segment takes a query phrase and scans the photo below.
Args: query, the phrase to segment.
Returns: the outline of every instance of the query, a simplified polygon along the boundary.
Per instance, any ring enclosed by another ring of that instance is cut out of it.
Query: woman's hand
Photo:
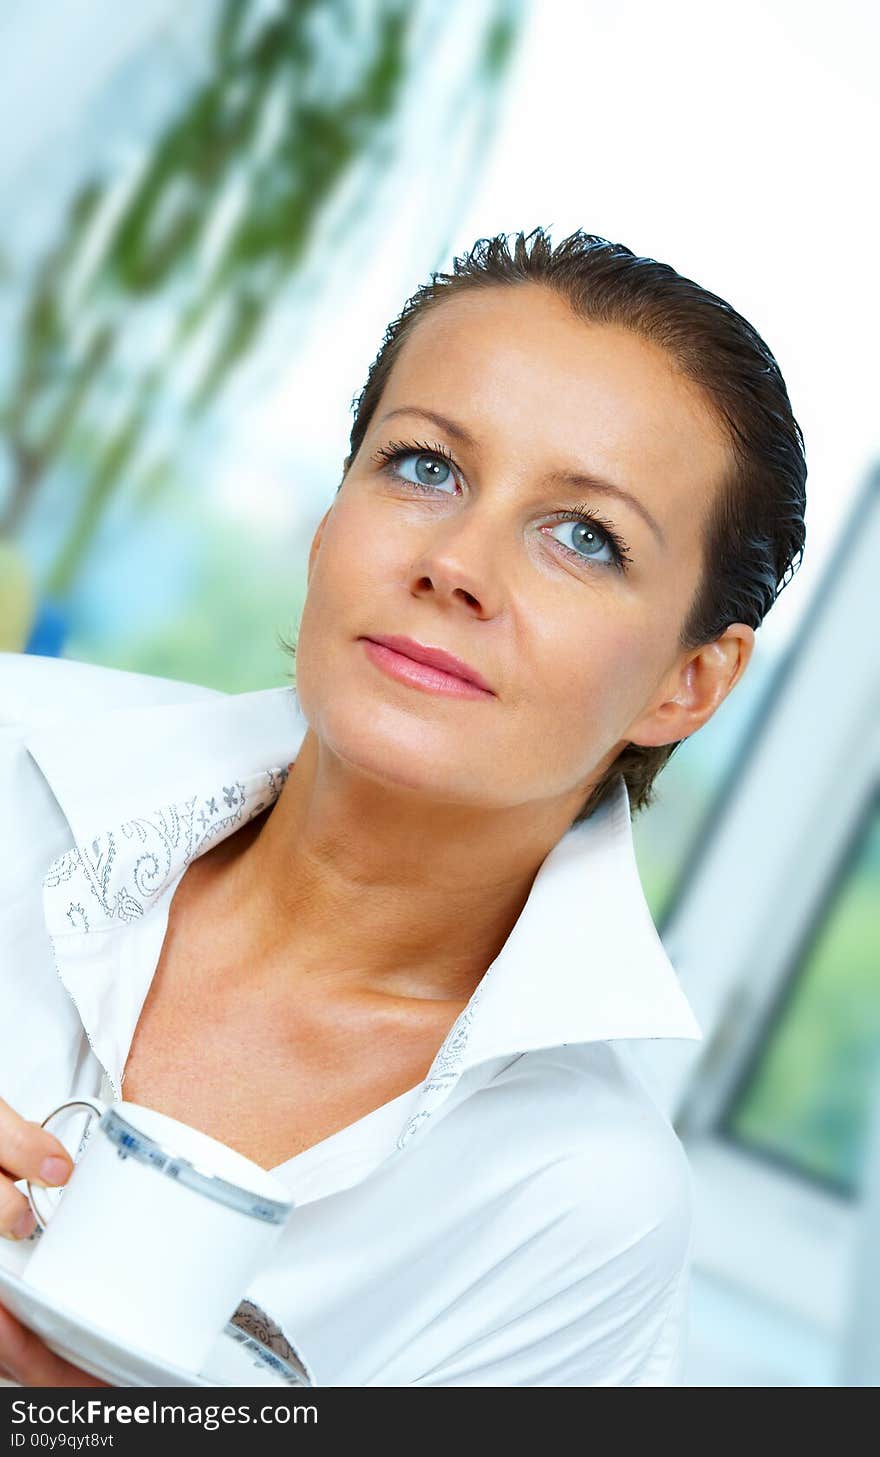
[[[47,1347],[40,1337],[23,1325],[4,1307],[0,1304],[0,1373],[24,1387],[108,1387],[110,1383],[102,1381],[58,1356]]]
[[[14,1187],[16,1182],[25,1179],[46,1188],[64,1185],[72,1170],[73,1161],[62,1143],[38,1124],[24,1119],[0,1098],[0,1236],[15,1240],[26,1238],[35,1230],[36,1221],[26,1196]],[[37,1335],[24,1326],[0,1304],[0,1373],[24,1386],[105,1386],[109,1385],[54,1354]],[[56,1167],[43,1167],[46,1159],[60,1160]]]
[[[12,1239],[27,1238],[35,1229],[36,1221],[26,1196],[14,1187],[16,1182],[26,1179],[43,1187],[56,1187],[64,1184],[72,1171],[73,1162],[62,1142],[38,1124],[21,1118],[4,1100],[0,1099],[0,1235]]]

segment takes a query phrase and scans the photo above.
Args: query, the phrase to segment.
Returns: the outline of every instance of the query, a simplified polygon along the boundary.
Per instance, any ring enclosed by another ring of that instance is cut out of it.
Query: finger
[[[0,1236],[12,1240],[27,1238],[36,1228],[36,1220],[26,1196],[15,1188],[7,1179],[0,1177]]]
[[[4,1307],[0,1304],[0,1365],[13,1380],[24,1386],[105,1387],[109,1385],[58,1356],[47,1347],[40,1337],[23,1325]]]
[[[22,1118],[5,1100],[0,1099],[0,1170],[14,1182],[25,1178],[44,1187],[56,1187],[64,1183],[72,1170],[73,1160],[64,1145],[52,1134],[35,1122]],[[60,1160],[58,1165],[49,1164],[44,1168],[46,1160]]]

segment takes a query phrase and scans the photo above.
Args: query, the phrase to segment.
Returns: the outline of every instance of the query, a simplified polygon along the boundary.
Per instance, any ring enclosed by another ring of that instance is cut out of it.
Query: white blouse
[[[291,1192],[296,1205],[268,1264],[249,1287],[240,1310],[266,1318],[279,1350],[287,1337],[323,1385],[627,1386],[681,1384],[686,1340],[693,1211],[690,1166],[674,1128],[638,1072],[628,1042],[656,1038],[700,1040],[703,1035],[654,926],[637,871],[626,782],[620,776],[614,797],[557,843],[541,865],[520,918],[418,1085],[272,1170]],[[164,940],[171,898],[188,864],[275,801],[307,728],[293,687],[230,695],[184,683],[61,660],[0,652],[0,1096],[23,1116],[39,1122],[53,1106],[85,1092],[121,1098],[121,1076]],[[0,1241],[0,1262],[22,1269],[30,1244]],[[74,1117],[58,1122],[57,1135],[74,1156],[82,1124]]]

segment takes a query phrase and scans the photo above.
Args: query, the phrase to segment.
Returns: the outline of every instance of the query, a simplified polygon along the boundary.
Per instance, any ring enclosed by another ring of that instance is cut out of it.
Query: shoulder
[[[471,1121],[464,1198],[480,1240],[464,1244],[486,1264],[479,1281],[481,1300],[476,1312],[464,1301],[468,1340],[419,1375],[417,1384],[572,1385],[681,1385],[686,1339],[693,1208],[690,1168],[683,1145],[667,1117],[609,1042],[533,1050],[519,1056],[469,1099]]]
[[[693,1182],[687,1153],[669,1118],[611,1043],[596,1042],[530,1051],[514,1061],[484,1091],[496,1101],[494,1122],[517,1127],[515,1176],[521,1209],[532,1204],[543,1220],[546,1239],[584,1274],[615,1261],[618,1272],[628,1263],[649,1272],[657,1290],[674,1282],[688,1256],[693,1224]]]
[[[35,726],[59,715],[91,715],[116,708],[135,707],[161,703],[193,702],[203,698],[223,696],[219,691],[202,685],[65,659],[18,653],[0,652],[0,727]]]
[[[549,1153],[570,1170],[575,1181],[579,1170],[600,1166],[613,1175],[615,1185],[624,1188],[634,1180],[650,1181],[669,1199],[689,1191],[690,1169],[683,1145],[668,1116],[613,1042],[598,1041],[531,1050],[501,1069],[484,1090],[507,1106],[496,1111],[506,1121],[514,1112],[525,1129],[526,1144]]]

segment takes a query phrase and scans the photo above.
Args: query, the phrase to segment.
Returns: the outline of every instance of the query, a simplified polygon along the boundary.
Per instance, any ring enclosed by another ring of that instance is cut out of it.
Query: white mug
[[[263,1168],[216,1139],[163,1113],[123,1100],[107,1105],[99,1098],[82,1097],[61,1104],[42,1121],[43,1128],[64,1109],[85,1108],[98,1117],[66,1183],[54,1192],[52,1212],[38,1204],[48,1193],[26,1181],[27,1195],[42,1232],[20,1278],[51,1296],[75,1314],[162,1360],[198,1372],[278,1238],[294,1205],[285,1186]]]

